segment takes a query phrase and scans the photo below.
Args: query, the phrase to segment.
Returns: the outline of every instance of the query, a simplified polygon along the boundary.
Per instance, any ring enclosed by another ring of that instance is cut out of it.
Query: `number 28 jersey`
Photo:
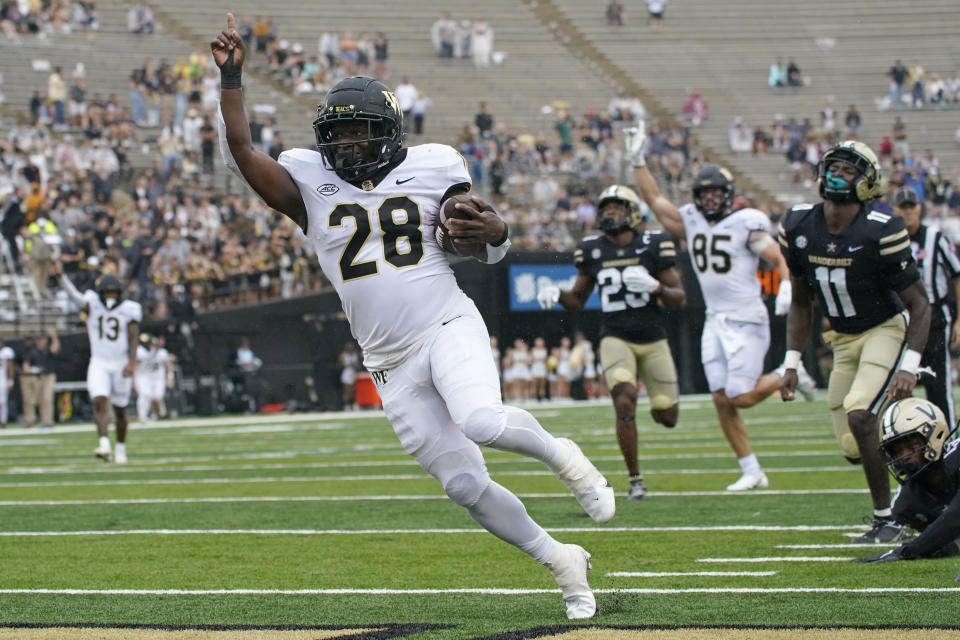
[[[852,334],[861,333],[885,321],[903,310],[903,304],[897,294],[921,278],[911,253],[909,236],[903,219],[898,216],[862,208],[848,227],[838,234],[828,232],[822,204],[794,206],[785,216],[779,231],[779,241],[792,275],[804,277],[830,321],[832,329],[841,333]]]
[[[632,242],[622,247],[614,244],[603,234],[583,238],[574,253],[574,263],[580,271],[591,278],[597,283],[603,313],[601,335],[618,337],[629,342],[644,344],[665,338],[666,334],[656,294],[628,292],[622,282],[622,273],[625,268],[635,265],[643,266],[654,277],[663,270],[676,266],[676,251],[674,242],[667,234],[657,231],[635,232]]]
[[[711,224],[692,203],[678,208],[684,224],[687,246],[702,293],[708,315],[724,314],[728,319],[757,324],[765,324],[770,320],[762,298],[761,284],[756,276],[760,258],[749,249],[750,234],[760,231],[770,234],[770,218],[759,209],[745,208],[730,213]]]
[[[469,188],[471,181],[464,159],[450,146],[424,143],[401,151],[407,155],[377,184],[366,190],[344,181],[325,165],[320,154],[308,149],[292,149],[280,154],[279,161],[299,187],[307,212],[306,235],[319,260],[322,271],[336,289],[353,332],[364,353],[364,366],[374,370],[388,369],[400,363],[436,327],[457,315],[480,315],[472,301],[460,289],[445,254],[434,240],[440,198],[454,185]]]
[[[129,359],[129,345],[126,327],[132,322],[140,323],[142,319],[142,306],[133,300],[123,300],[111,309],[107,309],[96,292],[88,289],[84,293],[88,316],[86,322],[92,358],[112,363],[126,363]]]

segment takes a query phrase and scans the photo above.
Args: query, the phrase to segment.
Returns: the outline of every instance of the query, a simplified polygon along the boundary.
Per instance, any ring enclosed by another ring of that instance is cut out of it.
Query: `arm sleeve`
[[[663,234],[657,239],[659,240],[657,248],[658,252],[657,257],[657,266],[658,272],[667,269],[672,268],[676,266],[676,245],[672,238],[667,234]]]
[[[882,234],[878,241],[878,252],[883,271],[892,291],[902,291],[919,280],[920,276],[910,248],[910,239],[903,219],[898,216],[893,216],[883,229]]]
[[[79,291],[72,282],[65,274],[61,274],[61,283],[64,289],[70,298],[79,305],[86,305],[87,301],[84,295],[79,292]]]
[[[902,545],[902,552],[904,556],[913,558],[930,556],[941,549],[949,543],[960,538],[960,492],[958,492],[940,516],[933,522],[914,540]]]

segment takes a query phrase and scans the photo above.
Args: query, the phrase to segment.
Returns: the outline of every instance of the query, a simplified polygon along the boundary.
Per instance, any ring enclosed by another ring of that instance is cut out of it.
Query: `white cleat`
[[[557,476],[573,494],[586,513],[595,521],[599,523],[609,522],[615,516],[615,495],[613,487],[607,480],[586,457],[576,443],[566,438],[559,438],[560,442],[568,448],[568,455],[566,460],[559,469],[553,469]]]
[[[550,559],[545,565],[554,577],[561,590],[566,607],[566,614],[569,619],[585,619],[592,618],[596,612],[596,600],[587,581],[587,570],[591,568],[589,560],[591,555],[580,546],[572,544],[558,544]]]
[[[768,488],[769,484],[766,476],[762,471],[758,474],[746,473],[741,476],[741,478],[734,483],[726,487],[726,491],[744,491],[754,489],[763,489]]]
[[[125,464],[128,462],[126,453],[118,449],[115,452],[113,461],[117,464]]]
[[[802,362],[800,362],[797,369],[798,382],[797,384],[796,391],[802,395],[807,402],[813,402],[815,398],[816,384],[814,380],[806,370]]]
[[[109,462],[111,457],[111,452],[110,448],[104,448],[98,447],[93,452],[95,456],[100,458],[105,461]]]

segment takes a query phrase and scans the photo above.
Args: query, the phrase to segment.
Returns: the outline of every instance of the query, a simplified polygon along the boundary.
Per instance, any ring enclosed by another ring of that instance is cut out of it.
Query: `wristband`
[[[797,350],[787,350],[785,356],[783,363],[784,369],[790,369],[797,370],[801,359],[801,352]]]
[[[498,247],[504,244],[507,240],[509,236],[509,227],[504,220],[504,227],[505,225],[504,231],[500,239],[493,243],[491,243],[491,246]],[[492,208],[488,210],[493,211]]]
[[[908,373],[916,375],[922,356],[919,352],[911,349],[906,349],[902,357],[900,364],[898,368]]]
[[[234,50],[232,50],[229,56],[220,68],[221,76],[221,89],[241,89],[241,83],[242,67],[234,66]]]

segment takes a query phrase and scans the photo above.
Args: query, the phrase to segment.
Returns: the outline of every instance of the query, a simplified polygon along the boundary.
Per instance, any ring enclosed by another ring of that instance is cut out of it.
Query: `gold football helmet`
[[[883,414],[880,446],[891,472],[901,484],[919,474],[941,458],[950,429],[942,411],[930,401],[924,399],[911,397],[893,403]],[[911,447],[909,455],[898,454],[903,442],[909,442]],[[923,463],[919,464],[914,460],[910,459],[916,450],[922,453]]]

